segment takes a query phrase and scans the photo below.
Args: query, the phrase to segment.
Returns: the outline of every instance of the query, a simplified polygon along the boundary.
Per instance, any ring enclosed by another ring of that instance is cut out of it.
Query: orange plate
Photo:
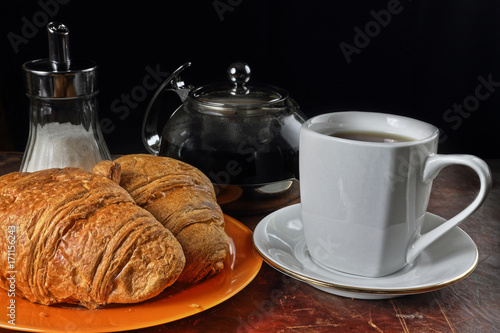
[[[90,332],[111,332],[143,328],[167,323],[199,313],[223,302],[239,292],[252,281],[259,271],[263,261],[254,250],[252,239],[252,232],[244,225],[238,221],[226,215],[225,219],[226,225],[225,229],[230,239],[230,252],[231,266],[212,278],[200,283],[181,290],[173,290],[168,288],[160,295],[150,300],[138,304],[111,305],[95,310],[88,310],[81,307],[67,305],[59,305],[47,306],[35,304],[19,297],[15,297],[15,325],[9,324],[8,311],[7,307],[11,299],[6,293],[0,292],[0,319],[0,327],[16,330],[43,332],[65,332],[69,331]]]

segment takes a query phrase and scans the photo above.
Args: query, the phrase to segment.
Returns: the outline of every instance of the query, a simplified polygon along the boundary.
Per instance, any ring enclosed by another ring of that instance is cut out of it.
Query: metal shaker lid
[[[51,22],[47,25],[49,46],[49,58],[30,61],[22,65],[25,74],[27,94],[42,98],[69,98],[90,95],[96,92],[96,64],[89,60],[71,60],[69,50],[69,30],[63,23]]]

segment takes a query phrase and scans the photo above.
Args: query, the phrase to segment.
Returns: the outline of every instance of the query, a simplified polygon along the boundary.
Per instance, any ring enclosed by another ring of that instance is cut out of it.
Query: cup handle
[[[423,172],[423,182],[431,182],[444,167],[454,164],[458,164],[467,166],[473,169],[479,177],[480,183],[480,189],[478,195],[471,204],[451,219],[430,231],[418,236],[408,250],[406,259],[408,263],[412,262],[425,248],[451,229],[458,225],[477,210],[482,204],[486,198],[492,184],[491,173],[487,164],[481,159],[475,156],[469,155],[453,155],[455,154],[446,155],[432,154],[426,160]]]

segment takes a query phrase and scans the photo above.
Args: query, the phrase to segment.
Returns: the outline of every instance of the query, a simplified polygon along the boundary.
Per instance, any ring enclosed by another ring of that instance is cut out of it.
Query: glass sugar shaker
[[[29,136],[21,166],[20,171],[25,172],[31,172],[51,168],[77,167],[90,171],[101,160],[111,159],[110,154],[101,132],[98,121],[97,112],[96,66],[94,62],[87,60],[76,60],[70,59],[69,48],[69,30],[64,24],[52,22],[47,25],[49,45],[49,58],[26,62],[23,66],[26,82],[27,95],[30,101],[30,121]]]

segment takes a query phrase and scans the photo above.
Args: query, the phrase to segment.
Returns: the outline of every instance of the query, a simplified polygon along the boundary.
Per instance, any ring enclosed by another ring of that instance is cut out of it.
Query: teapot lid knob
[[[233,89],[233,93],[241,94],[247,92],[247,87],[245,87],[245,83],[246,83],[250,80],[251,72],[250,67],[244,62],[236,62],[231,64],[228,68],[227,73],[229,80],[235,84],[235,88]]]

